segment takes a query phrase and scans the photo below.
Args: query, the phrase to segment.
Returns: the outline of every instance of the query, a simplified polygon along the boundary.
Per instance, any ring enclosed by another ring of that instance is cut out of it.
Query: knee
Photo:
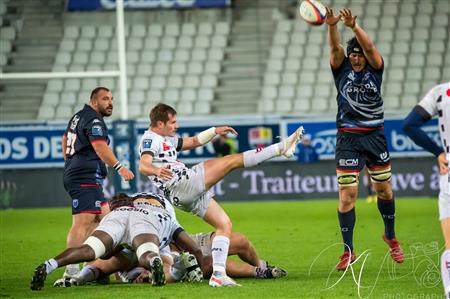
[[[232,228],[232,223],[229,217],[227,216],[225,216],[220,222],[217,228],[216,227],[217,231],[221,231],[225,234],[229,236],[230,234],[231,236]]]
[[[348,206],[354,204],[355,200],[356,202],[357,194],[357,190],[356,188],[353,188],[349,189],[341,190],[340,195],[340,201],[341,205]]]
[[[393,198],[393,194],[392,189],[388,186],[384,186],[386,187],[378,188],[376,189],[377,195],[379,199],[386,200],[392,200]]]
[[[247,251],[250,247],[250,244],[247,238],[240,234],[238,234],[233,236],[233,243],[235,243],[237,248],[238,253],[239,252],[243,252]]]

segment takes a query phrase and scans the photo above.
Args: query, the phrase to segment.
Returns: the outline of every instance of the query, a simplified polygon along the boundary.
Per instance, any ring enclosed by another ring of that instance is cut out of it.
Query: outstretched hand
[[[356,24],[356,20],[357,16],[353,16],[353,15],[350,9],[346,8],[340,10],[340,14],[342,17],[344,23],[347,27],[354,28]]]
[[[170,180],[173,176],[173,174],[169,167],[170,166],[168,166],[159,168],[158,169],[155,174],[156,174],[156,176],[163,180]]]
[[[233,134],[234,135],[238,135],[234,128],[226,126],[222,127],[216,127],[215,132],[216,134],[224,136],[225,135],[229,133]]]
[[[122,167],[118,172],[121,177],[126,181],[129,181],[133,179],[134,177],[134,175],[132,171],[125,167]]]
[[[445,152],[444,152],[440,154],[437,159],[438,160],[439,170],[440,174],[442,175],[446,175],[449,171],[449,162],[446,158]]]
[[[340,13],[338,16],[335,16],[333,11],[332,8],[331,8],[327,6],[326,9],[326,21],[327,25],[333,26],[337,24],[340,21],[341,15]]]

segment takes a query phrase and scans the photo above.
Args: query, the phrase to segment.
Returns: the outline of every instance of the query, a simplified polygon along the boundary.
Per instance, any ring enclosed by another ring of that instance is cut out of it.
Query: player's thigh
[[[111,247],[115,248],[117,246],[122,243],[126,243],[126,236],[128,220],[128,212],[124,211],[115,210],[104,217],[97,227],[94,231],[92,235],[100,233],[105,233],[111,238],[112,242]]]
[[[439,185],[440,189],[439,196],[439,217],[442,222],[445,219],[450,219],[450,174],[446,174],[444,175],[440,175]]]
[[[218,182],[224,178],[227,174],[238,167],[243,167],[243,154],[234,154],[218,158],[208,160],[204,162],[204,173],[205,189],[207,190],[213,186]]]
[[[359,140],[361,137],[351,133],[339,132],[338,131],[337,138],[335,158],[336,162],[336,173],[340,190],[347,190],[346,192],[353,191],[358,184],[359,174],[365,164],[365,158],[359,147]]]

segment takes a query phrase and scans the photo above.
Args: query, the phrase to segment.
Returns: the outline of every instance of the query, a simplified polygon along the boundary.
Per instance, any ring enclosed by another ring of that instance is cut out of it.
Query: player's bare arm
[[[375,46],[373,42],[365,31],[360,27],[356,21],[357,16],[353,15],[350,9],[343,8],[340,12],[342,16],[344,24],[348,27],[352,29],[358,41],[361,46],[369,64],[376,69],[380,69],[383,63],[381,55],[378,50]]]
[[[442,152],[437,158],[439,167],[439,171],[441,175],[444,175],[449,173],[449,162],[446,158],[446,156],[445,152]]]
[[[338,22],[340,21],[341,15],[335,16],[332,9],[330,7],[326,7],[326,22],[328,26],[328,41],[330,49],[330,63],[333,68],[337,68],[341,65],[343,61],[345,56],[343,47],[340,44],[340,36],[337,27]]]
[[[64,161],[68,160],[67,159],[66,148],[67,150],[67,137],[65,133],[62,138],[62,153]]]
[[[121,165],[120,163],[110,148],[105,141],[99,141],[91,143],[96,153],[100,158],[101,160],[107,164],[107,165],[116,169],[121,177],[128,181],[134,178],[134,174],[127,168]]]
[[[195,136],[183,138],[183,144],[181,150],[189,150],[203,145],[209,142],[217,135],[225,135],[229,133],[236,135],[237,135],[237,133],[234,128],[228,126],[225,126],[221,127],[212,127],[202,132]]]
[[[153,163],[153,156],[147,153],[142,155],[141,156],[139,163],[139,169],[140,173],[147,176],[151,176],[154,175],[164,180],[168,180],[172,178],[173,174],[171,170],[169,168],[163,167],[157,167],[151,163]]]

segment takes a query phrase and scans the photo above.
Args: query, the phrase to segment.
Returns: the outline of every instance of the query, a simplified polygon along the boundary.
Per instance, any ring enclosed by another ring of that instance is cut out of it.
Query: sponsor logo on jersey
[[[143,149],[150,149],[152,144],[152,139],[144,139],[143,142]]]
[[[342,166],[357,166],[359,162],[359,160],[357,159],[339,159],[339,165]]]
[[[98,125],[94,126],[93,126],[91,130],[93,136],[103,136],[103,130],[101,126],[96,126]]]
[[[389,154],[386,152],[384,152],[379,155],[382,161],[385,162],[389,161]]]
[[[102,122],[98,119],[94,119],[92,123],[94,124],[96,123],[100,123]]]
[[[79,204],[79,203],[78,199],[73,199],[72,202],[72,206],[75,208],[77,208]]]
[[[168,151],[170,148],[170,146],[163,142],[163,151]]]

